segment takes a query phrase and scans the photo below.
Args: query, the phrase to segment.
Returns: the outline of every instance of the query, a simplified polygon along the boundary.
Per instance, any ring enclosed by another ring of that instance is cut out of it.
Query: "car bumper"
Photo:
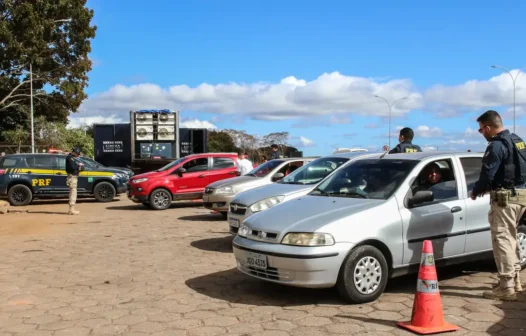
[[[7,186],[5,185],[0,185],[0,196],[6,196],[7,194]]]
[[[125,184],[120,185],[117,189],[117,193],[120,194],[126,193],[128,189],[127,184],[126,182]]]
[[[203,194],[203,197],[204,207],[210,210],[224,212],[228,211],[231,200],[233,199],[235,195],[223,195],[207,194]]]
[[[238,270],[252,277],[271,282],[298,287],[319,288],[333,287],[336,283],[341,266],[348,252],[354,245],[350,243],[338,243],[332,246],[316,247],[304,247],[290,246],[253,241],[237,235],[233,242],[233,250]],[[252,257],[258,255],[266,259],[266,268],[258,268],[248,265],[246,257]]]
[[[243,221],[254,214],[252,212],[248,206],[244,214],[236,213],[232,212],[230,208],[228,212],[228,217],[229,233],[236,235],[238,231],[239,227],[243,222]]]

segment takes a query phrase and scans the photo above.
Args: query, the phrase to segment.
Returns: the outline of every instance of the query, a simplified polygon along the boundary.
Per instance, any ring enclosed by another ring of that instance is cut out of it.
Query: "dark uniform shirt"
[[[67,157],[66,160],[66,173],[70,175],[74,175],[78,176],[80,171],[80,168],[78,163],[74,155],[70,153]]]
[[[503,141],[492,139],[485,152],[482,162],[482,166],[479,179],[475,184],[473,188],[473,195],[478,196],[484,193],[499,187],[506,187],[504,179],[504,168],[505,164],[508,159],[510,154],[513,155],[510,151],[508,147]],[[512,141],[522,143],[524,146],[524,142],[518,136],[511,134],[508,130],[504,130],[496,135],[494,138],[501,137],[512,136]]]
[[[389,154],[401,153],[405,153],[422,152],[421,148],[417,145],[412,144],[412,142],[407,140],[400,143],[395,147],[391,150],[390,149]]]
[[[270,158],[271,160],[276,159],[282,158],[283,156],[283,154],[279,150],[277,151],[273,151],[271,152],[271,156]]]

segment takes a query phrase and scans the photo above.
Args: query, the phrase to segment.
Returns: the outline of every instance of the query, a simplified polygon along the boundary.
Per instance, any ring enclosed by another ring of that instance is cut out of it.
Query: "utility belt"
[[[518,204],[526,207],[526,190],[522,185],[521,188],[514,188],[508,189],[504,188],[500,188],[490,191],[491,202],[501,207],[505,207],[509,204]]]

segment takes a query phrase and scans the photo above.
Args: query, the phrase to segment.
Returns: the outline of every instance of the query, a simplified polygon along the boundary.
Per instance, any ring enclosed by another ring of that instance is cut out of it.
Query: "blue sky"
[[[331,153],[335,147],[364,147],[375,150],[388,142],[387,104],[373,96],[377,93],[391,101],[404,96],[410,97],[398,103],[392,119],[392,134],[400,126],[409,126],[416,130],[415,144],[443,149],[484,149],[483,139],[471,130],[478,128],[475,118],[486,109],[493,108],[504,114],[506,126],[512,127],[512,81],[508,74],[489,66],[496,64],[512,70],[526,66],[526,45],[521,43],[526,26],[523,17],[526,7],[524,1],[441,1],[432,4],[420,1],[377,1],[373,3],[346,1],[274,1],[207,0],[175,1],[159,0],[148,2],[135,0],[121,1],[88,0],[88,6],[95,10],[94,22],[98,27],[97,36],[92,43],[94,67],[90,74],[89,98],[75,119],[87,117],[88,122],[117,121],[123,119],[131,108],[167,108],[180,110],[182,118],[189,124],[198,121],[211,123],[218,128],[235,128],[262,135],[275,131],[290,131],[294,143],[310,156]],[[517,80],[517,133],[521,135],[526,102],[526,78]],[[390,145],[397,141],[394,133]]]

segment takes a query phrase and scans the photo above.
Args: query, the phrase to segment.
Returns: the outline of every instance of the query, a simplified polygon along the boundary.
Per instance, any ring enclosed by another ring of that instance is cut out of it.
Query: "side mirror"
[[[186,169],[181,167],[180,167],[176,169],[175,172],[178,176],[182,177],[182,174],[186,172]]]
[[[277,181],[281,179],[285,176],[283,173],[277,173],[273,175],[272,179],[273,181]]]
[[[408,201],[408,207],[411,208],[417,205],[424,204],[422,203],[430,202],[434,201],[434,195],[432,191],[418,191],[414,196],[409,198]]]

